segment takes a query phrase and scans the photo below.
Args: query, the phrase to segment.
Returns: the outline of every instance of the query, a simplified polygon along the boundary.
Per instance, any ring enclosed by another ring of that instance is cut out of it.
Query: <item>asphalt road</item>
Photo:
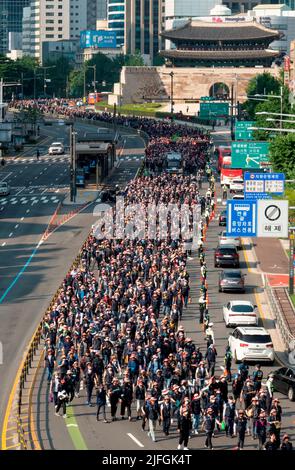
[[[36,158],[36,149],[32,148],[27,149],[18,158],[9,160],[4,169],[0,171],[0,181],[7,181],[11,188],[11,194],[0,199],[0,319],[1,323],[0,338],[3,349],[3,364],[0,364],[0,381],[1,385],[0,404],[0,425],[1,429],[8,399],[16,373],[26,348],[36,327],[90,230],[93,223],[93,206],[88,207],[55,232],[37,249],[38,244],[59,202],[63,200],[69,185],[69,155],[47,156],[47,149],[51,142],[61,140],[68,145],[68,127],[53,125],[40,128],[41,134],[46,137],[40,145],[41,155],[38,162]],[[128,148],[132,156],[129,174],[133,177],[140,161],[136,154],[142,153],[143,143],[139,137],[130,136],[125,132],[125,148],[122,159],[128,154]],[[93,131],[93,126],[77,123],[75,129]]]
[[[120,420],[114,423],[96,422],[96,410],[85,405],[86,393],[82,390],[80,399],[75,399],[68,413],[69,419],[64,420],[54,415],[53,405],[48,403],[48,387],[42,371],[40,370],[38,394],[39,401],[38,410],[38,431],[42,446],[46,449],[62,449],[137,450],[141,449],[162,451],[176,449],[178,444],[178,435],[175,424],[173,424],[170,437],[164,436],[160,428],[156,433],[157,443],[152,442],[141,428],[141,422],[134,419],[130,422]],[[222,307],[229,300],[241,299],[250,301],[256,305],[255,290],[261,283],[260,276],[248,271],[247,265],[243,250],[240,254],[240,262],[241,268],[246,275],[246,290],[245,294],[219,293],[218,288],[218,274],[220,269],[214,268],[214,250],[218,242],[218,234],[224,228],[218,226],[218,212],[224,208],[219,202],[215,219],[211,222],[206,239],[206,259],[208,268],[209,304],[210,317],[214,324],[214,329],[218,358],[216,368],[216,375],[222,374],[223,359],[230,329],[226,328],[223,320]],[[204,335],[198,322],[198,295],[200,283],[200,273],[199,262],[194,252],[188,263],[188,268],[191,278],[191,289],[192,302],[184,312],[182,323],[187,333],[201,349],[205,353]],[[295,438],[294,423],[295,403],[291,403],[285,396],[275,393],[280,400],[283,411],[283,425],[282,432],[288,432],[293,442]],[[217,433],[214,439],[214,448],[218,450],[227,449],[234,449],[236,445],[236,439],[226,438],[224,433]],[[197,436],[193,436],[189,443],[189,449],[203,449],[206,435],[202,432]],[[257,441],[253,441],[251,437],[246,437],[245,450],[253,450],[257,448]],[[218,135],[214,136],[217,144],[226,143],[229,138],[225,135]],[[269,372],[278,368],[279,364],[275,362],[274,366],[263,366],[265,378]],[[237,366],[233,363],[233,373],[237,372]],[[107,417],[110,418],[110,410],[107,408]],[[251,248],[246,246],[245,251]],[[250,372],[254,371],[251,365]]]

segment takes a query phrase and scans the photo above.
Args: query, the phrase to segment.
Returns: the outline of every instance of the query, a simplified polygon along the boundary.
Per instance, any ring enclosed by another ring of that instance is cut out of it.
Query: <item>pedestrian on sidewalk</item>
[[[224,360],[225,367],[224,374],[228,382],[232,381],[231,380],[231,371],[232,359],[232,355],[231,350],[229,346],[227,346],[226,349],[225,353]]]

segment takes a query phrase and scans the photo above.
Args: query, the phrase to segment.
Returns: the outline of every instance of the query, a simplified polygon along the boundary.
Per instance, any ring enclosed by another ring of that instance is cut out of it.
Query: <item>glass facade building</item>
[[[133,54],[137,52],[141,53],[144,57],[147,64],[153,64],[154,59],[158,54],[162,44],[162,39],[160,35],[162,29],[163,19],[165,8],[165,4],[164,0],[130,0],[126,2],[125,11],[125,45],[126,53]]]
[[[107,13],[108,25],[108,29],[116,32],[117,36],[117,45],[120,46],[124,45],[124,41],[125,19],[125,0],[108,0],[108,8]]]
[[[22,32],[22,24],[23,8],[28,6],[31,0],[0,0],[0,54],[6,54],[8,51],[8,40],[9,32]]]

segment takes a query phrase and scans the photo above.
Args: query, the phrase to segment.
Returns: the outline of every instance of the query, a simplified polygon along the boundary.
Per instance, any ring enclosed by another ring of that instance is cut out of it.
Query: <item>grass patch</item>
[[[294,308],[295,306],[295,294],[291,295],[290,296],[290,297],[292,301]]]
[[[163,104],[159,103],[142,103],[140,104],[130,104],[122,105],[121,107],[117,106],[117,112],[129,114],[136,114],[140,115],[141,114],[154,116],[156,112],[161,110]],[[107,110],[112,112],[114,108],[113,105],[103,104],[104,103],[99,103],[95,105],[97,110],[103,110],[107,109]]]

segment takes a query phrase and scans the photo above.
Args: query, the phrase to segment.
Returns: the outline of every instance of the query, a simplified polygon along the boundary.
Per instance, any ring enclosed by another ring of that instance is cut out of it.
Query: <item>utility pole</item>
[[[34,68],[34,100],[36,100],[36,68]]]
[[[21,89],[22,99],[24,99],[24,75],[22,71],[21,73]]]
[[[231,88],[231,139],[234,140],[234,83],[232,83]]]
[[[174,83],[173,82],[174,76],[174,72],[172,71],[170,72],[171,82],[171,119],[173,122],[174,108],[174,91],[173,87]]]
[[[4,107],[3,98],[3,78],[1,78],[0,87],[0,106],[1,110],[0,108],[1,113],[0,118],[0,123],[4,122],[3,121],[3,111]]]
[[[283,86],[281,86],[280,89],[280,115],[281,113],[280,119],[281,117],[280,122],[280,129],[282,129],[282,122],[283,106]]]

